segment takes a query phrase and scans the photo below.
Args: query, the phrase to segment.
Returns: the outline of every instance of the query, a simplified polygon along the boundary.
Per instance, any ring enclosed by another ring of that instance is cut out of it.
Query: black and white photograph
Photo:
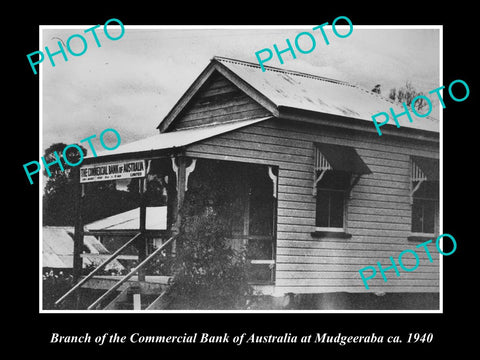
[[[104,32],[97,28],[99,48],[84,29],[42,28],[42,46],[54,49],[64,44],[69,62],[64,62],[62,52],[54,56],[55,66],[41,62],[43,179],[42,212],[42,310],[118,310],[122,311],[219,310],[249,311],[340,310],[440,310],[441,255],[434,242],[442,232],[440,190],[440,92],[441,66],[441,27],[354,27],[346,17],[320,31],[312,27],[128,27],[114,19]]]
[[[473,28],[468,7],[413,4],[360,4],[361,11],[343,3],[327,9],[326,4],[187,4],[157,4],[63,5],[34,3],[25,13],[21,29],[6,36],[7,79],[6,105],[16,111],[5,118],[14,151],[7,156],[15,190],[4,180],[6,217],[15,235],[5,237],[4,293],[5,309],[17,318],[7,324],[6,342],[18,357],[33,349],[41,356],[54,358],[77,355],[90,358],[131,357],[225,357],[231,354],[274,357],[288,355],[344,358],[401,354],[415,357],[442,354],[452,349],[460,355],[473,345],[474,330],[466,326],[475,318],[475,223],[475,99]]]

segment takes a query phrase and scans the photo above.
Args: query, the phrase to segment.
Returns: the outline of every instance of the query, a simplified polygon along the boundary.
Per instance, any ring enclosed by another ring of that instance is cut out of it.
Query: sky
[[[98,137],[105,128],[114,128],[121,134],[122,144],[156,134],[156,127],[214,56],[223,56],[257,63],[255,52],[265,48],[273,49],[273,43],[282,49],[287,37],[293,44],[296,34],[307,30],[316,37],[316,48],[309,54],[298,53],[295,60],[286,52],[283,65],[274,57],[267,65],[310,73],[359,85],[370,90],[377,84],[381,84],[382,94],[386,96],[391,88],[403,86],[408,79],[418,91],[428,92],[440,86],[440,30],[427,28],[367,28],[360,26],[355,27],[351,35],[345,38],[336,37],[329,26],[324,28],[330,44],[326,45],[318,31],[311,31],[314,26],[239,28],[171,27],[151,28],[138,26],[130,27],[126,23],[124,35],[115,42],[107,38],[101,27],[96,30],[101,47],[97,46],[92,36],[82,32],[93,25],[81,27],[41,27],[41,48],[48,46],[51,52],[58,50],[57,40],[65,42],[73,34],[83,34],[87,43],[87,49],[83,55],[75,57],[67,52],[68,62],[64,61],[61,55],[54,56],[56,67],[51,67],[47,56],[40,68],[42,152],[54,142],[75,143],[94,134]],[[73,51],[80,53],[84,47],[79,38],[73,38],[70,44]],[[108,30],[112,37],[120,36],[120,29],[109,24]],[[338,33],[347,33],[348,29],[337,25]]]

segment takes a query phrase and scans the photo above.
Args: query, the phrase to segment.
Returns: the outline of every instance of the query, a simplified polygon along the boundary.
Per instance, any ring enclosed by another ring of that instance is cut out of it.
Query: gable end
[[[270,112],[240,89],[217,71],[214,71],[189,101],[168,127],[168,131],[172,131],[203,126],[257,118],[272,115]]]

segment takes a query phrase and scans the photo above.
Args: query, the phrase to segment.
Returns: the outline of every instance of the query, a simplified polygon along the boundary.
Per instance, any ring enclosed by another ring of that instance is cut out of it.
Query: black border
[[[4,201],[4,206],[15,210],[7,215],[14,225],[12,235],[5,238],[9,254],[15,254],[4,275],[4,288],[8,294],[5,315],[12,314],[14,322],[7,321],[4,326],[8,333],[6,343],[18,354],[34,351],[37,355],[51,357],[77,355],[94,357],[109,356],[114,352],[123,356],[164,356],[170,353],[177,356],[184,351],[206,352],[209,356],[224,355],[233,350],[240,355],[248,351],[284,354],[291,350],[303,356],[324,356],[328,353],[342,354],[353,350],[357,356],[363,349],[370,357],[382,352],[393,354],[404,351],[410,354],[441,354],[446,348],[465,352],[472,345],[473,329],[469,329],[469,318],[475,314],[475,272],[469,272],[468,265],[475,262],[472,237],[475,187],[474,158],[475,114],[473,107],[476,91],[472,65],[476,57],[472,14],[474,10],[452,4],[419,4],[403,3],[361,4],[361,9],[357,9],[344,2],[329,10],[321,3],[201,3],[197,2],[177,4],[135,2],[122,6],[118,3],[110,3],[103,8],[97,3],[49,3],[28,5],[9,16],[16,21],[4,34],[7,63],[4,69],[12,88],[8,90],[6,108],[5,121],[15,132],[9,132],[16,149],[8,155],[9,169],[14,169],[14,179],[8,179],[5,191],[11,182],[16,186],[13,201]],[[471,91],[469,99],[461,103],[452,102],[445,94],[444,127],[444,232],[455,236],[458,246],[455,254],[444,258],[444,314],[146,314],[38,314],[38,188],[26,183],[22,164],[38,158],[38,77],[33,76],[25,55],[38,49],[38,25],[102,24],[109,18],[119,18],[125,25],[189,24],[319,24],[342,15],[350,17],[354,25],[443,25],[444,64],[443,83],[446,87],[454,79],[462,79],[468,83]],[[198,332],[241,334],[245,332],[265,335],[291,333],[298,335],[320,332],[349,335],[400,335],[404,338],[409,332],[434,333],[434,340],[431,344],[335,345],[308,344],[223,345],[133,345],[123,344],[98,346],[91,344],[58,345],[49,343],[52,332],[73,335],[88,333],[92,336],[115,332],[126,335],[136,332],[152,335],[171,335]]]

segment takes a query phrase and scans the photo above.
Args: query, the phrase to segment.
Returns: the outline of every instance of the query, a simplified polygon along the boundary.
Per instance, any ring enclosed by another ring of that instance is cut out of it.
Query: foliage
[[[64,168],[63,172],[58,164],[54,164],[48,168],[51,174],[46,182],[44,191],[43,202],[43,213],[44,225],[72,225],[74,221],[74,214],[73,205],[75,192],[72,172],[72,168],[66,165],[63,159],[63,150],[67,145],[63,143],[55,143],[46,149],[44,154],[45,162],[49,164],[56,160],[55,152],[56,152]],[[67,153],[68,160],[72,163],[77,163],[80,157],[79,153],[73,149]],[[42,175],[48,176],[45,168]],[[85,155],[87,150],[81,147]]]
[[[381,94],[381,85],[379,84],[377,84],[371,91],[375,93]]]
[[[55,272],[52,270],[45,272],[42,277],[43,283],[43,290],[42,294],[43,300],[42,304],[44,310],[50,310],[55,309],[54,303],[62,296],[72,287],[73,283],[73,278],[71,274],[61,271]],[[65,307],[72,308],[70,303],[73,297],[64,302],[62,305]]]
[[[247,280],[246,267],[243,254],[237,252],[227,246],[225,228],[218,216],[212,212],[189,217],[184,223],[178,238],[179,246],[178,252],[174,266],[174,277],[171,291],[178,305],[193,309],[234,309],[246,306],[247,301],[252,292]]]
[[[49,167],[49,170],[51,174],[51,178],[55,180],[62,177],[68,178],[73,168],[66,164],[63,154],[64,149],[68,146],[63,143],[55,143],[46,149],[44,154],[45,162],[49,164],[55,161],[59,158],[61,163],[64,169],[63,171],[57,163]],[[79,163],[81,158],[80,154],[76,148],[72,147],[65,154],[69,163],[75,164]],[[87,154],[87,150],[82,146],[77,144],[82,151],[84,156],[88,155]],[[46,168],[43,171],[43,175],[48,176]],[[57,153],[58,157],[53,153]]]
[[[75,219],[75,211],[74,207],[75,197],[75,188],[74,173],[71,167],[67,165],[61,160],[65,170],[63,172],[56,163],[49,168],[51,175],[46,182],[43,197],[43,225],[58,226],[73,226]],[[131,187],[133,191],[120,191],[116,189],[114,181],[107,181],[85,184],[85,196],[83,202],[83,208],[84,222],[88,223],[120,212],[129,210],[138,206],[139,202],[138,186],[132,185]],[[63,159],[63,150],[67,145],[63,143],[55,143],[46,149],[44,156],[48,164],[55,160],[54,151]],[[67,154],[68,160],[72,163],[77,163],[79,159],[78,151],[70,150]],[[85,156],[87,155],[87,150],[80,146]],[[138,183],[138,179],[132,179],[132,183]],[[99,204],[108,204],[108,206],[99,206]],[[43,174],[47,176],[45,169]]]
[[[410,106],[413,99],[420,95],[425,95],[425,94],[416,90],[413,86],[410,81],[407,81],[405,85],[397,90],[396,88],[392,88],[389,94],[389,98],[400,103],[405,102],[407,106]],[[425,107],[427,103],[422,97],[415,102],[415,107],[417,111]]]
[[[245,308],[248,300],[252,293],[252,289],[248,282],[247,273],[247,265],[245,259],[245,250],[233,250],[228,242],[231,197],[228,185],[223,176],[212,176],[208,171],[202,175],[201,167],[195,175],[200,176],[202,180],[197,182],[193,181],[186,196],[182,210],[182,222],[177,240],[177,252],[173,266],[174,272],[173,284],[169,292],[175,307],[193,309],[232,309]]]
[[[114,268],[106,269],[104,268],[95,274],[97,275],[105,275],[116,276],[123,275],[127,274],[130,270],[127,266],[123,269],[112,269]],[[97,264],[97,262],[88,264],[83,266],[82,273],[83,277],[88,275],[98,267],[103,261],[99,261]]]
[[[139,194],[126,191],[121,191],[116,189],[115,181],[106,181],[102,182],[90,183],[85,187],[85,195],[83,201],[83,207],[82,211],[84,224],[129,210],[139,206]],[[132,181],[136,181],[138,179],[132,179]]]
[[[153,259],[145,266],[145,271],[146,275],[153,275],[168,276],[172,275],[172,269],[175,259],[173,255],[167,252],[167,250],[163,250]]]
[[[74,294],[73,294],[68,297],[57,307],[53,304],[73,287],[73,277],[70,269],[63,270],[51,269],[50,270],[46,270],[42,276],[43,290],[42,296],[43,298],[43,309],[46,310],[73,309],[77,308],[74,303],[76,298]],[[126,268],[123,270],[116,270],[112,269],[108,270],[101,270],[96,274],[101,275],[124,275],[130,271],[130,269]],[[91,273],[98,265],[90,264],[82,268],[82,275],[85,276]]]

